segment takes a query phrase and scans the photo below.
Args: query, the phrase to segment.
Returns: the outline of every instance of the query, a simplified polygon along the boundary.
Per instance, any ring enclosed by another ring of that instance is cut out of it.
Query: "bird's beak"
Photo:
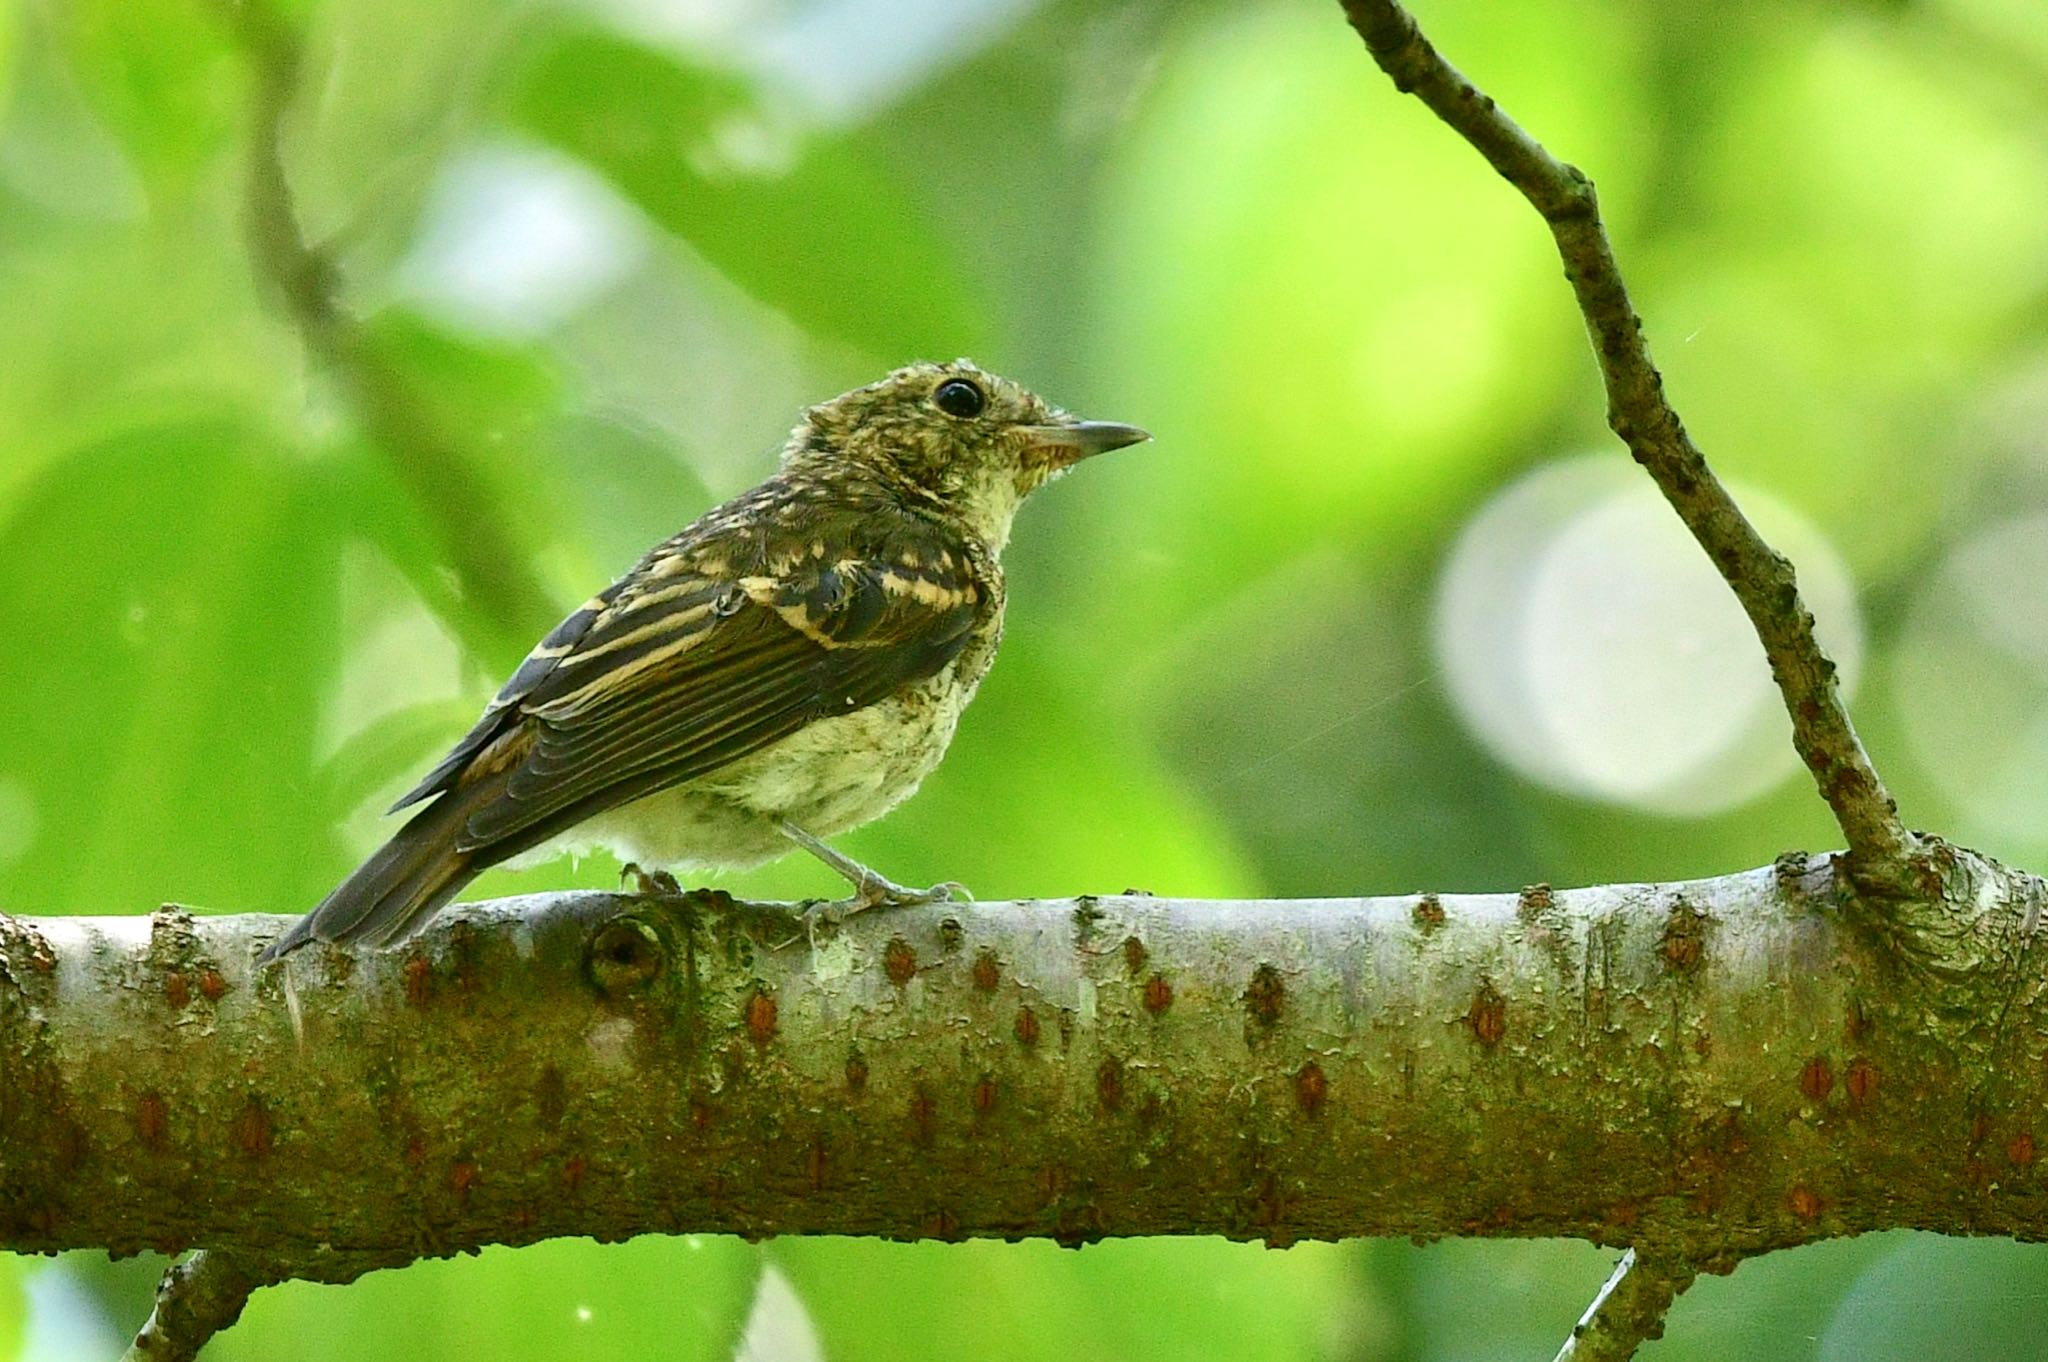
[[[1030,447],[1049,456],[1052,462],[1062,465],[1070,464],[1093,455],[1151,440],[1149,432],[1134,426],[1113,422],[1079,421],[1066,423],[1024,427],[1023,432]]]

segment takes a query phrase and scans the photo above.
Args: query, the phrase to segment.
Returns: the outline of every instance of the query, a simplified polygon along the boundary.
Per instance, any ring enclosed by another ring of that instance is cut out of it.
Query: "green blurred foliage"
[[[26,1316],[27,1300],[23,1285],[28,1268],[27,1260],[0,1252],[0,1357],[14,1357],[19,1347]]]
[[[421,1358],[465,1357],[577,1359],[661,1358],[684,1362],[721,1362],[733,1354],[759,1272],[759,1250],[729,1237],[645,1236],[623,1244],[601,1245],[585,1239],[559,1239],[517,1250],[490,1247],[473,1259],[425,1261],[401,1272],[376,1272],[344,1288],[292,1283],[256,1294],[241,1322],[208,1349],[209,1362],[292,1357],[309,1362],[417,1362]]]
[[[1240,546],[1232,554],[1188,553],[1208,570],[1167,587],[1178,599],[1140,604],[1171,610],[1248,572],[1265,573],[1299,557],[1304,541],[1341,544],[1376,563],[1410,553],[1501,467],[1543,406],[1580,376],[1576,319],[1559,305],[1549,240],[1527,210],[1476,157],[1445,157],[1444,129],[1361,78],[1356,52],[1332,41],[1320,7],[1264,6],[1190,31],[1117,155],[1108,183],[1101,303],[1112,389],[1177,438],[1177,455],[1160,471],[1162,536],[1177,549],[1227,516]],[[1604,182],[1630,184],[1637,171],[1641,97],[1623,60],[1633,20],[1625,12],[1510,8],[1442,38],[1478,69],[1511,69],[1517,62],[1582,63],[1586,77],[1524,111],[1558,141],[1601,167]],[[1264,447],[1288,451],[1281,460],[1247,456]]]
[[[60,908],[125,901],[139,884],[177,885],[176,896],[241,903],[298,890],[295,863],[309,852],[334,854],[326,813],[308,798],[312,760],[309,723],[340,656],[334,592],[294,590],[294,584],[333,581],[341,524],[275,451],[227,421],[151,426],[85,447],[22,490],[0,539],[9,589],[0,599],[0,629],[37,645],[8,651],[0,663],[0,692],[15,697],[6,745],[9,772],[35,771],[30,801],[39,829],[7,868],[10,902],[55,898]],[[229,811],[229,816],[182,819],[173,833],[164,815],[171,808]]]
[[[1214,1362],[1243,1362],[1334,1355],[1371,1326],[1369,1303],[1346,1300],[1355,1289],[1347,1255],[1336,1246],[1309,1243],[1281,1252],[1219,1240],[1105,1241],[1073,1252],[1045,1242],[853,1246],[835,1239],[777,1240],[770,1251],[815,1317],[825,1354],[836,1362],[885,1362],[924,1356],[1001,1358],[1024,1362],[1168,1362],[1198,1357]],[[847,1272],[849,1248],[860,1254],[859,1272]],[[1133,1298],[1147,1301],[1142,1311],[1127,1308]]]
[[[1445,692],[1430,629],[1441,565],[1478,509],[1527,469],[1611,444],[1580,328],[1540,225],[1481,162],[1379,76],[1325,0],[980,0],[913,11],[887,0],[751,0],[699,5],[294,0],[277,11],[305,54],[279,143],[307,234],[341,264],[341,304],[367,323],[356,373],[317,364],[250,256],[243,217],[254,105],[231,7],[162,0],[45,0],[0,8],[0,637],[0,907],[33,912],[302,908],[388,830],[378,812],[461,728],[547,618],[505,618],[455,566],[479,542],[520,546],[506,570],[566,607],[710,504],[760,478],[799,407],[912,358],[968,353],[1088,415],[1146,423],[1159,437],[1042,495],[1017,527],[1009,642],[945,765],[915,801],[847,846],[902,878],[959,878],[989,898],[1140,888],[1184,894],[1325,894],[1711,875],[1836,836],[1790,758],[1774,790],[1709,817],[1677,819],[1544,789],[1491,752]],[[1911,819],[2020,861],[2048,863],[2048,777],[2016,760],[1988,808],[1973,753],[2048,751],[2048,620],[2013,542],[2048,501],[2048,21],[2036,0],[1431,4],[1420,12],[1438,44],[1549,144],[1594,174],[1673,395],[1717,465],[1803,514],[1856,574],[1869,639],[1857,717]],[[1379,1243],[1273,1251],[1214,1243],[911,1246],[806,1239],[770,1247],[829,1357],[1468,1359],[1546,1355],[1606,1272],[1609,1256],[1579,1244]],[[647,1239],[616,1247],[564,1242],[262,1295],[213,1355],[726,1357],[752,1307],[762,1251],[726,1239]],[[1889,1235],[1770,1257],[1694,1288],[1650,1359],[2027,1355],[2048,1276],[2039,1250]],[[146,1303],[145,1267],[68,1261],[122,1334]],[[611,883],[618,867],[601,860],[484,877],[477,893]],[[789,860],[731,880],[741,893],[827,892],[818,867]],[[0,1256],[0,1362],[16,1354],[24,1265]]]
[[[656,222],[672,232],[750,294],[814,333],[882,352],[961,353],[985,349],[987,309],[952,251],[866,137],[814,135],[795,147],[762,147],[759,154],[788,160],[767,174],[712,141],[720,133],[772,138],[775,130],[743,121],[757,116],[746,84],[613,37],[571,33],[546,42],[509,84],[507,120],[598,168]]]

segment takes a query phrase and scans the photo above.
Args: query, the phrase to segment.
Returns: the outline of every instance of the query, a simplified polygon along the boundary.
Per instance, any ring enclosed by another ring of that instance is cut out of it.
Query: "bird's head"
[[[1011,516],[1024,496],[1089,456],[1150,439],[1149,433],[1133,426],[1082,420],[1048,403],[1021,385],[984,371],[967,360],[916,363],[809,409],[790,440],[787,462],[851,462],[964,523],[997,548],[1007,539]]]

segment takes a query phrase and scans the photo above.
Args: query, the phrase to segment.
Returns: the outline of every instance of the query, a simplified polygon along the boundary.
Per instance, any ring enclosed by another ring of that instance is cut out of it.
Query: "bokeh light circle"
[[[1954,803],[1965,825],[1956,832],[2003,856],[2025,859],[2048,853],[2048,600],[2040,586],[2048,577],[2048,511],[2037,511],[1982,527],[1951,551],[1938,569],[1920,582],[1891,668],[1910,752]]]
[[[1605,453],[1546,464],[1507,488],[1470,521],[1451,551],[1434,610],[1436,651],[1455,707],[1482,744],[1531,780],[1573,795],[1668,814],[1704,816],[1753,799],[1798,769],[1787,720],[1753,629],[1731,592],[1653,485],[1627,459]],[[1781,503],[1753,489],[1736,488],[1737,499],[1768,540],[1793,559],[1822,641],[1851,689],[1862,661],[1863,641],[1853,588],[1842,559],[1813,526]]]

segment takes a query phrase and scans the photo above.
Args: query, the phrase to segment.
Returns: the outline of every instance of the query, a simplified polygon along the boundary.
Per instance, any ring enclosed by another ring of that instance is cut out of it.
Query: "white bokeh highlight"
[[[2048,511],[2037,511],[1978,528],[1919,584],[1891,666],[1910,753],[1955,805],[1962,824],[1957,833],[2004,857],[2027,859],[2048,853],[2048,592]]]
[[[64,1261],[34,1266],[34,1260],[23,1259],[32,1268],[25,1277],[26,1321],[15,1362],[76,1362],[80,1359],[117,1356],[125,1341],[122,1331],[109,1317],[101,1300]]]
[[[1753,629],[1728,587],[1653,485],[1628,461],[1603,453],[1539,467],[1499,495],[1469,523],[1450,555],[1436,601],[1435,648],[1456,710],[1484,745],[1521,775],[1568,794],[1664,814],[1700,816],[1747,803],[1799,769],[1784,710]],[[1852,582],[1842,561],[1818,530],[1783,504],[1753,489],[1737,488],[1737,499],[1768,540],[1793,559],[1822,644],[1837,662],[1845,690],[1852,690],[1864,649]]]
[[[763,1266],[752,1307],[733,1362],[824,1362],[824,1352],[813,1321],[789,1278],[772,1262]]]
[[[401,292],[426,314],[461,330],[494,337],[529,339],[552,329],[639,268],[649,249],[650,230],[641,215],[599,176],[576,160],[539,146],[505,140],[461,149],[449,159],[430,191],[418,239],[397,270]]]
[[[798,6],[765,0],[576,0],[605,21],[646,43],[675,50],[693,60],[715,59],[751,75],[815,126],[849,126],[867,119],[938,75],[988,49],[1043,2],[1039,0],[815,0]]]

